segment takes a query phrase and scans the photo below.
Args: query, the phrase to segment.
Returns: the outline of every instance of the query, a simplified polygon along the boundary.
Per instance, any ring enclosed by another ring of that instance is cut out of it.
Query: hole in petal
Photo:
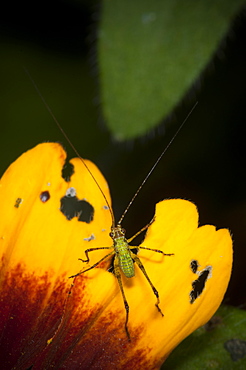
[[[110,267],[106,270],[109,272],[113,274],[114,274],[114,262],[115,256],[114,254],[110,262]]]
[[[131,248],[131,251],[135,254],[137,255],[139,251],[139,249],[137,248]]]
[[[71,181],[71,177],[74,173],[74,168],[73,164],[71,164],[67,159],[62,169],[62,177],[66,182],[70,182]]]
[[[193,273],[196,273],[199,265],[197,260],[192,260],[190,264],[190,267]]]
[[[50,194],[49,191],[43,191],[40,195],[40,199],[43,203],[47,202],[50,198]]]
[[[93,220],[94,214],[94,209],[92,205],[88,202],[84,200],[80,200],[75,196],[71,196],[71,194],[69,194],[60,199],[61,205],[60,209],[61,211],[67,219],[68,220],[70,220],[75,217],[78,217],[78,221],[89,223]],[[70,190],[72,189],[71,187]]]
[[[191,304],[195,302],[196,299],[200,296],[204,289],[205,285],[206,282],[212,269],[212,268],[210,265],[200,272],[199,273],[199,278],[192,282],[192,290],[190,293],[190,302]]]
[[[93,220],[94,214],[94,209],[92,205],[88,202],[84,200],[82,200],[78,202],[78,204],[79,212],[78,210],[79,215],[78,220],[84,222],[89,223]]]

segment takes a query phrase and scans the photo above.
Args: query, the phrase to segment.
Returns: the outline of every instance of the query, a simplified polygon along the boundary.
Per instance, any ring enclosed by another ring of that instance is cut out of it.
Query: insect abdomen
[[[120,238],[119,238],[115,246],[116,252],[119,260],[119,264],[122,271],[126,277],[130,278],[134,276],[135,274],[134,268],[133,261],[130,254],[128,245],[125,240],[123,240]]]

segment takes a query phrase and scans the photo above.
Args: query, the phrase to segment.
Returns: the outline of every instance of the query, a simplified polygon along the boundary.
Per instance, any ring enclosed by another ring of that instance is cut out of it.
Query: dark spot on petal
[[[24,200],[20,198],[17,198],[15,202],[15,203],[14,207],[16,208],[20,208],[19,207],[22,202]]]
[[[50,198],[50,194],[49,191],[43,191],[40,195],[40,199],[43,203],[47,202]]]
[[[94,209],[92,205],[88,202],[85,200],[80,200],[75,196],[67,195],[62,198],[61,199],[61,205],[60,209],[61,211],[67,219],[68,220],[70,220],[75,217],[78,217],[78,221],[89,223],[93,220],[94,214]]]
[[[196,273],[199,265],[197,260],[192,260],[190,263],[190,267],[193,273]]]
[[[62,169],[62,178],[67,182],[71,181],[71,177],[74,173],[74,168],[73,164],[72,164],[67,160],[69,159],[67,159]]]
[[[239,339],[231,339],[224,343],[224,348],[230,353],[232,361],[237,361],[242,358],[246,357],[246,341]]]
[[[104,204],[103,209],[108,210],[109,210],[109,208],[106,204],[105,206]]]
[[[195,302],[196,299],[200,296],[203,291],[207,280],[212,268],[213,267],[209,266],[207,267],[199,273],[199,275],[198,279],[197,279],[192,282],[192,288],[193,288],[190,293],[190,302],[191,304]]]
[[[95,236],[96,235],[92,234],[87,238],[82,239],[85,241],[91,242],[89,241],[95,240]]]

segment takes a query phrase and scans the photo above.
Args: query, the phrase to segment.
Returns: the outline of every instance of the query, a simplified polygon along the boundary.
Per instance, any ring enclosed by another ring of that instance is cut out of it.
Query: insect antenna
[[[198,102],[196,102],[186,117],[173,136],[154,164],[142,182],[130,201],[127,206],[122,215],[120,219],[117,223],[117,226],[120,226],[125,216],[135,199],[146,182],[160,161],[175,139],[192,113],[196,106],[197,106]]]
[[[108,208],[109,208],[111,216],[112,221],[112,225],[114,228],[115,224],[115,220],[112,208],[107,199],[107,198],[98,182],[88,166],[84,160],[80,155],[78,151],[71,141],[66,133],[58,121],[56,117],[53,113],[50,107],[46,101],[38,87],[29,72],[25,67],[24,69],[25,73],[26,73],[43,103],[46,108],[50,114],[57,126],[62,133],[65,138],[70,146],[81,161],[88,171],[90,175],[95,182],[105,201]]]

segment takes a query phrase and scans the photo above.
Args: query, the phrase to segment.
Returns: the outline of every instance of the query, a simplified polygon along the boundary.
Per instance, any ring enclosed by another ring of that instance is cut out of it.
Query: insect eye
[[[124,235],[126,232],[126,231],[123,227],[121,230]]]

